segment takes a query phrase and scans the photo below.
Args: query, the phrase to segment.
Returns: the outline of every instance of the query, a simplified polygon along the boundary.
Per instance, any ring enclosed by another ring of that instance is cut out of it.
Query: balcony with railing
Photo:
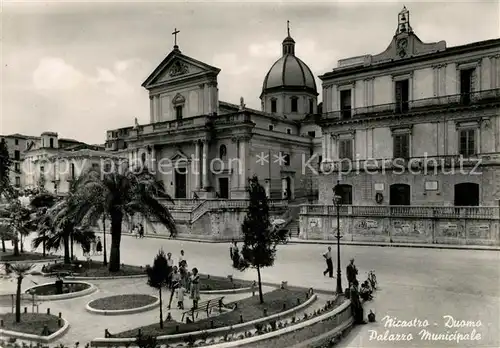
[[[340,216],[363,217],[411,218],[450,219],[474,219],[479,220],[483,219],[490,220],[495,220],[500,218],[500,207],[496,206],[481,206],[467,207],[453,206],[449,207],[433,206],[362,206],[340,205],[339,208]],[[334,205],[301,205],[301,215],[330,216],[337,216],[337,207]]]
[[[349,159],[329,160],[322,161],[319,166],[319,171],[326,174],[341,171],[345,173],[374,171],[381,170],[390,170],[395,169],[400,170],[404,168],[411,170],[415,173],[433,173],[435,169],[444,168],[453,168],[458,171],[462,168],[470,167],[496,165],[500,165],[500,153],[483,153],[468,157],[461,155],[426,156],[416,157],[412,157],[407,159],[399,158],[362,159],[353,160]]]
[[[476,106],[500,103],[500,89],[492,89],[475,92],[428,98],[410,101],[397,102],[350,109],[340,110],[323,113],[322,118],[320,122],[345,121],[367,118],[376,116],[407,115],[411,115],[416,113],[425,112],[431,109],[438,109],[467,108]]]

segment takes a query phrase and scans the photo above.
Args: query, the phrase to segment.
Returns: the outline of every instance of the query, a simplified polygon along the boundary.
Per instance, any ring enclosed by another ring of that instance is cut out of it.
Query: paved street
[[[345,288],[345,268],[351,256],[355,258],[361,280],[366,278],[366,273],[371,269],[375,269],[380,287],[373,302],[368,303],[365,307],[366,313],[370,308],[376,313],[378,322],[354,329],[347,339],[342,342],[341,347],[427,347],[431,346],[446,347],[500,347],[499,321],[500,311],[500,253],[496,251],[473,251],[370,247],[345,245],[341,251],[343,282]],[[253,280],[257,276],[252,270],[242,273],[236,272],[230,266],[228,244],[210,244],[159,239],[140,239],[124,236],[122,240],[122,262],[131,264],[142,265],[150,263],[159,248],[172,253],[176,259],[180,249],[184,248],[190,268],[196,266],[202,273],[225,276],[231,274],[236,277]],[[321,276],[326,264],[321,255],[327,246],[321,245],[280,245],[275,266],[262,270],[263,281],[276,282],[287,280],[290,284],[323,289],[335,289],[335,280]],[[433,333],[453,333],[457,330],[462,333],[469,333],[475,328],[445,328],[442,316],[451,315],[457,320],[481,321],[476,329],[482,339],[457,342],[435,341],[422,341],[418,333],[425,327],[402,328],[398,327],[385,327],[382,319],[385,315],[408,321],[418,319],[429,323],[427,329]],[[370,339],[371,330],[376,330],[378,335],[383,335],[386,329],[395,334],[412,334],[412,341],[388,341]]]

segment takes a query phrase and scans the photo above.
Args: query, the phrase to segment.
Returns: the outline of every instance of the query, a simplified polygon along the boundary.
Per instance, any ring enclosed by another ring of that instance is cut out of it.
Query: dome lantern
[[[294,55],[295,53],[295,42],[291,36],[290,35],[290,22],[291,21],[287,20],[287,36],[284,40],[282,44],[282,47],[283,55],[289,54]]]

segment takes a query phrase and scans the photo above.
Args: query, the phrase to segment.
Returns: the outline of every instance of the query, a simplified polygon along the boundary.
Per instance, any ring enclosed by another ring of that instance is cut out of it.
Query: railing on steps
[[[242,209],[247,208],[250,201],[247,199],[241,199],[237,200],[229,199],[205,199],[191,211],[191,215],[190,222],[194,223],[206,213],[209,211],[220,209]],[[286,207],[288,203],[286,200],[269,200],[268,204],[270,208],[277,208]]]

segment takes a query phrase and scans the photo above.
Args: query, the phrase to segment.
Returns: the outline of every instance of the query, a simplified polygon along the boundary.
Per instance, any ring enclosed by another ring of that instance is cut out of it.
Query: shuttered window
[[[394,158],[400,158],[407,159],[410,157],[409,154],[409,134],[395,134],[394,137],[394,145],[393,154]]]
[[[339,140],[339,158],[342,159],[353,159],[353,144],[352,139],[342,139],[344,140]]]

